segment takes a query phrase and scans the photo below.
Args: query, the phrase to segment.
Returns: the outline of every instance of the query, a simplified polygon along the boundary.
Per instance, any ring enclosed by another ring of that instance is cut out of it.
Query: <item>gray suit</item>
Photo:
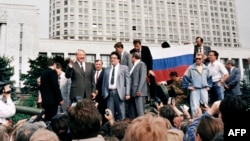
[[[234,67],[229,74],[229,76],[225,82],[225,84],[229,86],[229,89],[225,89],[224,94],[225,92],[225,96],[234,95],[240,95],[242,94],[240,90],[240,82],[241,72],[239,68],[236,68]]]
[[[72,68],[68,66],[66,69],[66,73],[65,74],[67,78],[71,78],[72,84],[71,82],[70,96],[71,100],[75,98],[77,96],[82,96],[80,97],[91,99],[91,93],[95,92],[95,88],[94,73],[93,75],[94,69],[94,65],[91,63],[85,63],[85,72],[82,70],[77,62],[75,62],[72,67]]]
[[[63,71],[62,74],[58,77],[60,92],[61,90],[62,97],[64,101],[63,105],[62,106],[62,110],[65,114],[67,111],[67,107],[70,106],[71,102],[70,103],[69,93],[70,95],[71,80],[66,78],[65,75],[65,74]]]
[[[130,87],[130,77],[128,69],[128,67],[124,65],[120,65],[119,68],[117,75],[118,75],[116,81],[116,89],[114,90],[110,90],[109,87],[109,82],[110,72],[112,71],[112,67],[111,66],[106,68],[104,72],[103,79],[102,91],[102,95],[104,99],[107,99],[107,106],[112,112],[115,118],[115,114],[113,113],[118,113],[118,118],[115,119],[123,120],[125,117],[125,96],[128,95],[129,95]]]
[[[130,118],[135,118],[139,116],[143,116],[144,114],[144,102],[145,98],[143,97],[147,96],[147,83],[146,79],[147,75],[147,68],[144,62],[140,61],[134,68],[131,73],[130,75],[131,79],[131,87],[130,92],[131,98],[129,106],[130,112]],[[136,96],[136,92],[140,92],[141,94],[140,96]]]
[[[123,53],[121,57],[121,61],[120,64],[123,65],[128,66],[129,71],[132,67],[133,66],[131,61],[131,57],[129,53],[125,51],[123,51]]]

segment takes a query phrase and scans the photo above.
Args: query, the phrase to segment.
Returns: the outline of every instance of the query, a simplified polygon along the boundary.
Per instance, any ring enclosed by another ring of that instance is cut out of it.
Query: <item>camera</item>
[[[105,113],[106,114],[104,115],[109,116],[109,112],[106,108]]]
[[[155,105],[160,105],[161,101],[162,102],[160,98],[156,97],[155,98]]]

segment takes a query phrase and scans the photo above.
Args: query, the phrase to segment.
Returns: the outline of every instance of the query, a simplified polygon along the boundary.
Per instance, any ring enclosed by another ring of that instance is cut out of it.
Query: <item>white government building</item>
[[[121,30],[116,27],[121,25],[117,24],[115,29],[109,30],[112,32],[118,30],[119,34],[116,33],[109,41],[110,36],[102,35],[102,39],[89,33],[95,31],[93,25],[89,28],[81,28],[88,30],[88,34],[83,36],[77,33],[72,35],[75,38],[71,38],[71,33],[67,35],[67,40],[63,34],[56,35],[57,29],[53,29],[54,24],[50,24],[50,35],[51,39],[43,39],[39,38],[39,11],[35,5],[27,0],[20,1],[18,0],[0,0],[0,56],[5,56],[13,58],[12,64],[14,68],[15,73],[12,79],[16,81],[16,86],[19,87],[23,85],[19,80],[20,73],[27,73],[29,66],[28,59],[34,59],[39,55],[55,56],[58,55],[65,57],[73,57],[77,49],[84,49],[87,54],[87,61],[92,62],[96,59],[102,59],[104,62],[104,66],[109,65],[109,55],[111,51],[115,51],[113,45],[118,41],[122,41],[125,47],[125,51],[129,51],[133,47],[132,43],[133,37],[141,39],[143,44],[153,48],[154,47],[160,47],[162,42],[165,41],[169,42],[171,46],[181,47],[184,41],[192,42],[196,36],[201,35],[205,39],[210,39],[210,44],[212,49],[217,50],[220,54],[220,60],[223,62],[228,59],[233,59],[242,71],[242,78],[245,77],[244,70],[248,69],[247,58],[250,57],[250,48],[240,47],[238,32],[238,27],[230,22],[230,35],[227,41],[222,40],[224,37],[222,32],[218,36],[221,42],[216,42],[210,37],[202,33],[199,33],[203,23],[199,23],[198,33],[193,34],[192,29],[188,29],[188,33],[179,34],[180,32],[173,31],[166,35],[162,39],[158,38],[158,31],[154,28],[157,25],[155,20],[153,26],[154,32],[148,33],[153,35],[146,38],[147,31],[146,30],[139,34],[139,30],[129,31],[129,36],[125,36],[121,38],[120,34]],[[120,2],[124,3],[129,0],[105,0],[105,2],[109,2],[112,6],[112,3],[116,5],[120,5]],[[220,1],[233,4],[233,12],[235,9],[234,0],[220,0],[215,3],[220,6]],[[201,0],[192,0],[188,1],[184,0],[177,0],[187,4],[193,3],[197,1],[201,2]],[[72,0],[50,0],[52,4],[59,1],[63,3],[66,1],[70,4]],[[98,29],[106,33],[109,28],[103,26]],[[213,24],[208,26],[210,28],[205,30],[208,31],[212,34]],[[162,0],[156,0],[156,2],[152,2],[154,6],[158,2],[164,1],[164,3],[169,2],[169,0],[166,1]],[[170,33],[174,33],[174,37],[178,35],[178,38],[170,38]],[[180,40],[174,42],[175,39],[182,39],[182,36],[186,36],[180,43]],[[178,31],[182,31],[182,27],[186,25],[178,26]],[[91,3],[91,1],[85,0],[74,0],[79,1]],[[80,28],[73,28],[75,29],[74,33],[79,32]],[[60,33],[67,29],[64,27],[60,29]],[[153,8],[155,12],[153,17],[157,15],[156,8]],[[102,1],[94,0],[97,5]],[[88,40],[84,38],[89,34]],[[161,30],[161,35],[166,34]],[[167,28],[165,32],[166,32],[172,28]],[[151,2],[151,0],[145,0],[143,1]],[[125,28],[124,33],[129,29]],[[134,0],[129,1],[129,3],[134,2]],[[62,3],[59,8],[63,8]],[[138,24],[136,24],[136,29],[138,29]],[[233,32],[231,27],[235,27]],[[220,27],[218,31],[223,31]],[[235,32],[235,37],[231,33]],[[112,19],[113,14],[112,13],[110,18]],[[129,22],[129,27],[131,23],[133,20]],[[233,23],[237,23],[236,19]],[[235,38],[237,42],[233,42]],[[60,22],[60,25],[65,23]],[[131,16],[130,14],[129,18],[131,20]],[[208,20],[210,24],[212,21]],[[215,0],[209,0],[212,2]],[[69,32],[71,27],[69,26]],[[164,40],[165,37],[168,40]]]

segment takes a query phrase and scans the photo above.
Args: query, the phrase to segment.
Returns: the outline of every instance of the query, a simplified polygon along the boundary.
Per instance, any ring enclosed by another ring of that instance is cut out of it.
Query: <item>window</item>
[[[110,65],[110,55],[104,54],[99,55],[101,56],[101,60],[103,61],[103,67],[111,66]]]
[[[55,58],[56,57],[60,57],[64,58],[64,53],[52,53],[52,57]]]
[[[47,52],[39,52],[39,56],[46,57],[47,57]]]
[[[86,54],[86,62],[89,62],[94,63],[96,59],[96,55],[94,54]]]

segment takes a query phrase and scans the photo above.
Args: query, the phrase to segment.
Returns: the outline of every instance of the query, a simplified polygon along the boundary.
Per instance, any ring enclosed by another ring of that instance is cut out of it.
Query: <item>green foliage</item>
[[[13,86],[14,82],[15,81],[11,81],[10,78],[13,76],[14,72],[14,67],[9,64],[12,62],[13,58],[8,58],[4,56],[2,57],[0,57],[0,81],[4,82],[8,82],[10,81]],[[14,100],[15,99],[16,93],[15,94],[15,89],[16,88],[12,87],[12,91],[13,91],[11,96]]]
[[[28,74],[21,74],[20,78],[22,82],[23,80],[24,82],[24,87],[20,89],[23,94],[31,94],[35,96],[37,95],[38,87],[37,82],[37,78],[40,77],[43,70],[47,68],[47,63],[46,65],[48,58],[46,57],[40,56],[33,60],[29,59],[30,67],[30,70],[26,73]]]
[[[250,109],[250,85],[245,82],[247,81],[243,80],[242,81],[241,86],[242,98],[247,101],[249,107]]]

